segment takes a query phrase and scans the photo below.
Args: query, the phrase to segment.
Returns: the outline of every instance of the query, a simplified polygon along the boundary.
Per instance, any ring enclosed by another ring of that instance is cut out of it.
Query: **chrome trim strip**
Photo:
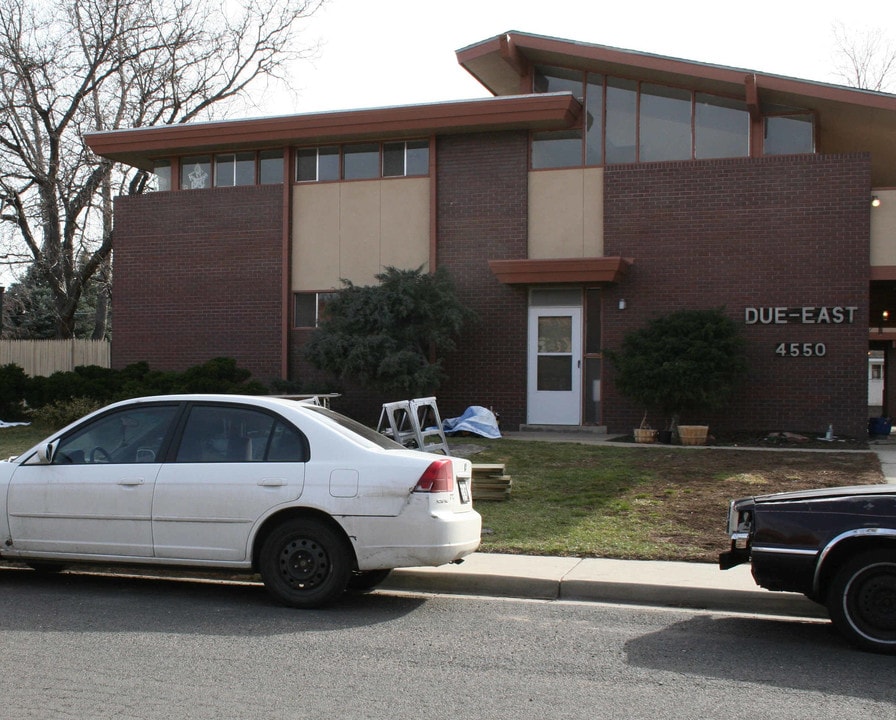
[[[880,536],[891,538],[896,538],[896,529],[891,528],[870,527],[866,528],[858,528],[844,532],[834,538],[821,550],[816,566],[813,581],[813,593],[817,595],[820,588],[820,572],[826,558],[836,545],[847,538],[860,537]]]
[[[752,547],[752,552],[763,552],[771,554],[806,556],[813,556],[817,554],[817,550],[809,549],[799,549],[778,547],[758,546],[754,544]]]

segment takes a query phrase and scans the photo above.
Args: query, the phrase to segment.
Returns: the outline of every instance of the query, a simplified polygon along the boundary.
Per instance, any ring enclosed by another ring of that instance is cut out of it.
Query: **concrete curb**
[[[711,564],[697,563],[566,558],[474,553],[463,564],[431,568],[406,568],[394,570],[380,588],[390,590],[477,595],[547,600],[571,600],[688,608],[693,609],[817,618],[828,617],[823,607],[798,594],[769,592],[756,586],[746,565],[724,571]]]

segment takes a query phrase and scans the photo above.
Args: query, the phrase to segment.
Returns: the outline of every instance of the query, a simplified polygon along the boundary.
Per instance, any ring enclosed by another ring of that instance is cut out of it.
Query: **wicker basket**
[[[678,432],[682,445],[705,445],[708,435],[708,426],[702,425],[678,425]]]
[[[658,431],[653,429],[635,428],[634,433],[635,442],[640,443],[654,443],[657,437]]]

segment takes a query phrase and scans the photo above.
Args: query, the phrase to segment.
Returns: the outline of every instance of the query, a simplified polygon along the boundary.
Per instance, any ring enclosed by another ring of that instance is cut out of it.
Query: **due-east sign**
[[[744,320],[747,325],[824,324],[853,324],[858,306],[807,306],[799,307],[777,306],[745,308]]]

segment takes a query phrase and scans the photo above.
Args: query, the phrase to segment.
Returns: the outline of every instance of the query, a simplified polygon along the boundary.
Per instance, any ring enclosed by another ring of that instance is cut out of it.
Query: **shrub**
[[[81,397],[56,401],[31,411],[30,415],[34,423],[54,431],[71,423],[101,407],[104,403],[90,398]]]

